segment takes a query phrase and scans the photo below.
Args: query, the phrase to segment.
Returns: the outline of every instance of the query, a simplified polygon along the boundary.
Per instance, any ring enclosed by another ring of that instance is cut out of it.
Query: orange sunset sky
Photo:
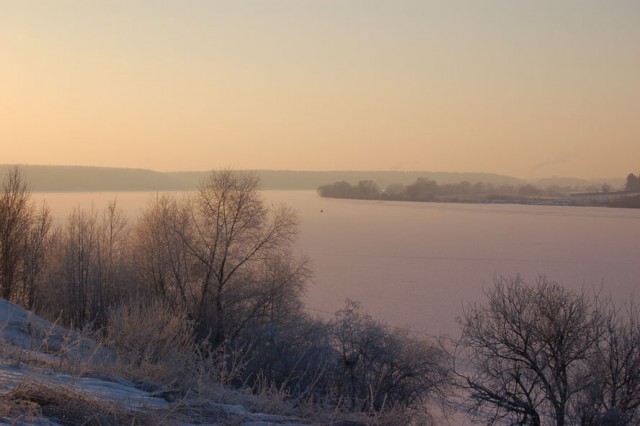
[[[86,165],[146,168],[163,171],[202,170],[219,167],[309,170],[411,170],[493,172],[525,178],[553,176],[596,177],[624,177],[631,172],[640,172],[640,1],[388,0],[272,0],[234,1],[155,0],[101,1],[85,0],[0,1],[0,163]]]

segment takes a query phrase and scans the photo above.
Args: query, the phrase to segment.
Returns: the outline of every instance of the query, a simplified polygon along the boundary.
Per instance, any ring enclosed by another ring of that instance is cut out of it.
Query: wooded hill
[[[20,165],[21,172],[33,191],[157,191],[190,190],[197,188],[210,171],[159,172],[146,169],[112,168],[99,167]],[[512,177],[486,173],[457,173],[414,171],[405,172],[399,171],[325,171],[255,170],[261,179],[263,189],[279,189],[314,190],[327,183],[342,180],[354,183],[364,180],[371,180],[382,186],[397,182],[408,184],[414,182],[419,176],[443,183],[455,183],[463,181],[482,182],[498,184],[522,184],[522,180]],[[0,176],[4,176],[13,165],[0,165]]]
[[[20,165],[21,172],[30,186],[31,191],[71,191],[86,192],[109,191],[171,191],[192,190],[198,188],[203,179],[207,177],[210,171],[161,172],[145,169],[69,166]],[[600,186],[604,181],[615,188],[624,186],[623,179],[609,179],[593,181],[571,178],[550,178],[533,181],[528,181],[513,177],[489,173],[436,172],[422,171],[304,171],[282,170],[254,170],[259,175],[263,189],[272,190],[314,190],[331,182],[344,181],[354,184],[364,180],[371,180],[383,189],[393,183],[408,185],[413,183],[420,177],[442,184],[456,184],[462,182],[481,182],[494,185],[524,185],[528,183],[543,187],[554,185],[588,186],[593,185]],[[0,164],[0,178],[14,165]]]

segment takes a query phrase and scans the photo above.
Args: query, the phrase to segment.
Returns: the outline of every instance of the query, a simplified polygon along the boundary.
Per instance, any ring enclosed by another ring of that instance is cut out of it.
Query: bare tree
[[[44,203],[38,212],[35,206],[30,200],[31,195],[18,167],[10,169],[4,181],[0,195],[0,295],[4,298],[23,305],[28,308],[33,308],[36,296],[36,287],[41,274],[48,245],[52,221],[49,209]]]
[[[32,220],[32,210],[30,204],[30,195],[27,185],[23,180],[19,169],[15,166],[8,173],[3,184],[2,193],[0,193],[0,289],[1,295],[4,299],[11,300],[14,293],[16,284],[19,279],[20,271],[19,267],[24,254],[25,246]]]
[[[91,321],[90,301],[92,296],[91,290],[95,287],[96,275],[97,248],[98,244],[97,213],[93,209],[88,212],[77,207],[70,215],[60,242],[58,257],[60,264],[56,279],[61,288],[63,296],[60,301],[63,318],[67,324],[71,324],[79,327]]]
[[[290,251],[271,255],[264,258],[250,269],[250,274],[243,274],[243,280],[237,280],[237,284],[228,289],[226,297],[227,335],[232,339],[239,337],[247,328],[253,331],[267,323],[274,324],[281,324],[302,311],[303,306],[301,298],[307,280],[310,275],[306,259],[295,257]]]
[[[65,228],[60,231],[56,242],[54,259],[51,268],[47,298],[50,306],[45,309],[52,315],[59,316],[62,312],[62,318],[67,324],[81,327],[90,323],[95,329],[105,325],[109,309],[124,299],[137,296],[133,274],[129,230],[126,219],[123,214],[117,207],[116,201],[112,201],[103,211],[100,219],[97,211],[77,208],[70,214]]]
[[[51,247],[52,241],[51,231],[52,227],[52,219],[50,211],[45,203],[33,219],[25,244],[22,262],[22,288],[20,294],[19,302],[28,309],[32,309],[36,308],[36,301],[39,294],[39,282],[44,270],[47,255]]]
[[[130,289],[132,282],[129,258],[129,231],[127,220],[122,212],[117,208],[117,203],[114,199],[104,210],[101,222],[98,227],[96,262],[95,266],[97,275],[92,293],[91,303],[92,319],[95,323],[94,326],[99,327],[106,323],[108,310],[127,294],[131,294],[133,289]]]
[[[213,172],[193,200],[193,232],[185,238],[188,244],[190,254],[195,258],[200,278],[195,316],[200,332],[213,335],[213,344],[217,346],[225,341],[229,328],[226,324],[230,293],[238,287],[246,284],[254,266],[273,254],[288,249],[296,237],[297,227],[297,217],[291,209],[283,206],[270,209],[266,207],[259,193],[259,177],[254,173],[224,170]]]
[[[213,172],[197,193],[182,201],[169,196],[157,197],[144,214],[136,230],[140,275],[152,282],[156,292],[174,303],[184,305],[196,323],[201,339],[208,336],[214,346],[222,345],[227,338],[239,335],[242,329],[268,310],[283,309],[300,295],[309,272],[304,259],[292,255],[291,247],[297,235],[297,218],[295,212],[285,206],[267,207],[259,192],[259,178],[253,173],[224,170]]]
[[[575,411],[580,413],[580,420],[582,425],[631,425],[640,424],[640,320],[638,311],[634,304],[630,303],[625,310],[619,309],[612,305],[606,312],[606,319],[603,338],[596,347],[589,364],[591,383],[575,406]]]
[[[175,307],[180,306],[190,311],[194,296],[189,286],[191,282],[190,275],[190,262],[184,237],[189,234],[188,229],[191,225],[191,214],[185,207],[184,203],[180,203],[175,196],[166,194],[154,196],[135,227],[134,232],[134,247],[133,254],[136,271],[143,286],[152,286],[147,293],[160,297],[167,305]]]
[[[461,344],[465,347],[469,364],[457,369],[464,388],[468,391],[473,404],[469,410],[483,417],[487,424],[494,424],[505,417],[514,424],[525,425],[553,424],[560,426],[567,424],[568,419],[579,415],[572,410],[572,404],[585,391],[594,385],[589,363],[597,346],[601,342],[605,332],[605,317],[597,298],[565,290],[556,283],[540,277],[534,286],[527,286],[519,276],[513,279],[496,278],[494,287],[487,292],[488,304],[484,306],[474,305],[466,310],[461,320],[462,332]]]
[[[379,412],[391,407],[428,410],[427,403],[444,396],[450,382],[449,372],[444,363],[444,354],[442,350],[426,340],[416,338],[403,329],[393,329],[361,312],[359,303],[347,300],[345,307],[337,312],[335,319],[330,325],[330,330],[335,361],[332,370],[334,386],[333,393],[343,399],[343,403],[353,410]]]

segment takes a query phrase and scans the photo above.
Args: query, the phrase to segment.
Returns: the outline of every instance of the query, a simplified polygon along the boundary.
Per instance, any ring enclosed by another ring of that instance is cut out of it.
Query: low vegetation
[[[20,424],[39,423],[43,418],[54,419],[62,424],[71,425],[93,425],[100,426],[129,424],[148,425],[158,425],[160,419],[150,416],[148,412],[137,412],[124,409],[116,404],[108,402],[103,399],[72,390],[67,386],[37,384],[26,382],[0,395],[0,419],[12,419]]]
[[[297,215],[285,206],[267,207],[259,194],[259,181],[254,174],[226,170],[213,172],[198,192],[183,196],[165,195],[154,196],[136,224],[129,223],[113,202],[102,212],[75,209],[62,227],[54,227],[47,206],[35,206],[17,168],[6,177],[0,199],[0,290],[6,299],[73,330],[64,338],[36,327],[37,320],[21,327],[44,343],[43,354],[55,353],[68,372],[124,378],[173,404],[167,422],[194,422],[200,411],[203,421],[235,422],[249,409],[306,419],[311,423],[328,423],[338,419],[368,424],[437,424],[436,406],[448,412],[456,408],[482,424],[559,425],[631,425],[640,422],[640,323],[635,305],[622,310],[600,296],[571,292],[543,277],[531,285],[518,278],[498,278],[487,294],[487,303],[469,306],[460,320],[462,337],[450,343],[434,342],[373,319],[356,302],[348,300],[330,321],[309,317],[300,301],[310,274],[307,259],[293,251],[297,230]],[[28,383],[0,394],[1,416],[68,416],[70,424],[144,423],[135,413],[96,400],[61,386]],[[419,195],[424,188],[439,188],[435,183],[419,181],[405,190]],[[214,401],[243,405],[241,415],[233,415]],[[376,195],[375,186],[360,184],[361,190]],[[70,355],[87,352],[84,362]]]
[[[407,420],[407,412],[428,419],[428,404],[445,394],[447,383],[446,354],[433,343],[383,324],[362,313],[357,303],[349,302],[330,322],[312,318],[303,309],[301,298],[310,274],[307,259],[292,251],[297,232],[297,214],[285,206],[268,207],[261,198],[258,178],[251,173],[226,170],[213,172],[198,191],[181,197],[170,195],[154,196],[136,224],[130,224],[113,201],[104,211],[74,209],[63,226],[54,227],[46,205],[36,208],[17,168],[8,173],[0,199],[0,289],[5,298],[67,327],[83,331],[114,352],[119,375],[132,380],[162,384],[175,399],[193,393],[206,395],[211,384],[246,390],[292,404],[302,411],[361,416],[374,422],[393,412],[393,418]]]

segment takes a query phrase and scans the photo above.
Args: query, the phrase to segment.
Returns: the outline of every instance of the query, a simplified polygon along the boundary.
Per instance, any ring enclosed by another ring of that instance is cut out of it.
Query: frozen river
[[[371,315],[395,325],[407,326],[416,332],[431,335],[447,334],[458,335],[456,320],[465,304],[484,300],[483,289],[491,285],[495,275],[511,276],[519,274],[532,282],[540,273],[570,288],[602,289],[602,293],[623,301],[636,294],[640,278],[640,210],[557,206],[543,206],[390,202],[323,199],[313,191],[265,191],[266,202],[284,203],[298,210],[301,225],[298,248],[311,258],[314,274],[306,295],[307,306],[311,313],[325,316],[340,308],[346,298],[358,300]],[[34,200],[46,199],[56,217],[63,218],[76,206],[100,209],[115,198],[133,222],[148,200],[150,193],[52,193],[34,194]]]

